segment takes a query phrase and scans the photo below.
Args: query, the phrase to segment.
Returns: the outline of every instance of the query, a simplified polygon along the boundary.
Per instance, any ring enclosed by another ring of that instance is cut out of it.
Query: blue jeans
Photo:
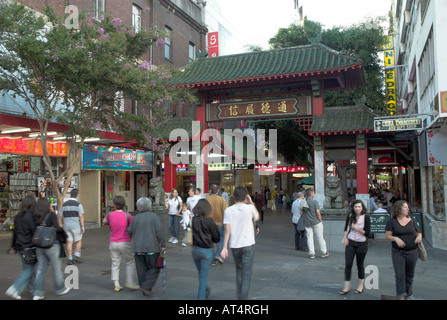
[[[225,229],[223,225],[222,226],[218,226],[219,233],[220,237],[219,245],[220,247],[218,251],[216,247],[215,246],[214,252],[214,256],[220,256],[221,252],[223,248],[223,244],[225,232]]]
[[[237,298],[240,300],[247,300],[251,282],[252,271],[254,254],[255,250],[255,245],[250,246],[238,248],[231,248],[236,267],[237,289]]]
[[[179,236],[179,226],[180,216],[174,215],[168,215],[168,233],[172,236],[176,238],[180,237]]]
[[[36,252],[38,260],[38,266],[37,273],[34,285],[33,296],[44,296],[45,292],[45,278],[49,263],[51,263],[52,267],[54,289],[56,294],[60,294],[66,289],[64,281],[64,275],[62,271],[60,257],[59,259],[60,251],[60,244],[56,243],[50,248],[45,249],[41,248],[37,248]]]
[[[19,250],[18,253],[20,258],[22,262],[22,269],[23,269],[19,276],[18,276],[12,286],[17,292],[20,295],[27,287],[32,291],[33,289],[35,270],[36,263],[30,264],[24,262],[23,254],[23,250]]]
[[[209,292],[207,285],[208,274],[214,257],[214,248],[201,248],[194,245],[192,254],[194,262],[198,271],[199,275],[199,288],[197,298],[199,300],[205,300]]]

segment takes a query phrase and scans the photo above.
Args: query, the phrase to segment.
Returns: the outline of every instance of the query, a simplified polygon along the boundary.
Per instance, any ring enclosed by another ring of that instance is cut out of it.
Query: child
[[[182,215],[183,219],[181,222],[184,229],[184,236],[181,245],[185,247],[187,246],[185,242],[185,241],[190,223],[191,219],[192,219],[192,215],[187,204],[188,203],[182,203]]]

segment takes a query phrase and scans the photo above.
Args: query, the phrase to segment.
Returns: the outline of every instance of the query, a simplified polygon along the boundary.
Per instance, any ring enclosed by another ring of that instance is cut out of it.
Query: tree
[[[57,17],[48,6],[44,16],[37,16],[35,12],[19,4],[0,3],[0,90],[24,98],[33,111],[40,127],[39,139],[43,150],[43,161],[49,173],[53,185],[57,185],[63,177],[67,176],[63,193],[54,187],[59,207],[67,191],[86,138],[97,136],[97,130],[112,130],[128,141],[135,141],[146,146],[155,145],[153,123],[158,123],[160,118],[164,118],[164,104],[181,101],[190,102],[194,100],[193,94],[187,89],[180,89],[167,86],[167,81],[171,78],[174,71],[160,66],[156,67],[149,62],[139,60],[152,44],[163,45],[163,34],[156,29],[142,30],[136,33],[132,28],[123,24],[120,18],[106,17],[101,22],[93,21],[91,14],[84,12],[80,14],[79,29],[70,29],[65,26],[65,17]],[[67,125],[68,130],[64,134],[69,142],[69,152],[66,169],[56,178],[51,169],[51,160],[47,151],[47,132],[48,124],[53,121]],[[123,112],[117,95],[142,102],[144,110],[138,116]]]
[[[386,107],[384,89],[384,73],[379,56],[379,52],[383,51],[383,47],[386,42],[386,37],[387,33],[382,24],[385,18],[379,17],[374,19],[367,18],[359,24],[346,27],[334,27],[330,29],[324,29],[322,23],[306,20],[303,26],[293,24],[286,28],[280,29],[276,35],[268,41],[272,48],[282,48],[306,45],[316,42],[320,42],[332,49],[339,51],[345,54],[355,54],[362,60],[363,64],[366,81],[366,87],[344,91],[343,93],[337,92],[325,92],[325,103],[326,107],[335,106],[352,105],[357,100],[366,95],[366,105],[377,113],[385,113]]]

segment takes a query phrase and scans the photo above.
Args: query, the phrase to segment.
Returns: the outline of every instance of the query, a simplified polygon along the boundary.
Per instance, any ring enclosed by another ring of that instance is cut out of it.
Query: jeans
[[[176,238],[180,237],[179,236],[179,226],[180,216],[174,215],[168,215],[168,233],[172,236]]]
[[[133,247],[131,242],[110,242],[109,248],[111,255],[112,264],[111,269],[111,281],[118,281],[120,273],[120,264],[123,259],[126,266],[125,272],[126,276],[125,285],[131,285],[136,284],[136,272],[135,261],[133,255]]]
[[[237,293],[237,298],[240,300],[247,300],[251,282],[252,271],[254,254],[255,250],[255,245],[250,246],[238,248],[231,248],[236,267]]]
[[[364,262],[368,249],[368,242],[358,242],[349,240],[349,245],[345,249],[345,281],[350,281],[354,257],[356,257],[356,260],[358,272],[358,279],[365,279],[365,271]]]
[[[327,253],[327,248],[326,243],[323,237],[323,223],[321,222],[311,227],[305,227],[307,236],[307,243],[309,251],[309,255],[315,255],[314,237],[314,233],[317,242],[323,254]]]
[[[209,294],[209,290],[207,286],[208,275],[214,256],[214,248],[201,248],[194,245],[192,254],[195,265],[198,271],[199,277],[199,286],[197,298],[199,300],[205,300]]]
[[[214,256],[220,256],[221,252],[223,248],[223,244],[225,232],[225,229],[223,225],[219,226],[218,224],[218,228],[220,237],[219,245],[220,247],[218,251],[215,246],[214,252]]]
[[[399,298],[412,295],[412,287],[415,269],[418,258],[418,252],[417,248],[412,250],[405,250],[397,249],[393,247],[392,250],[392,260],[395,273],[396,295]]]
[[[19,276],[18,276],[14,282],[11,287],[13,287],[16,292],[17,292],[19,296],[27,287],[32,291],[33,289],[36,263],[30,264],[24,262],[23,254],[23,250],[19,250],[18,253],[22,263],[22,269],[23,269]]]
[[[33,296],[44,296],[45,290],[45,278],[49,263],[51,263],[52,267],[54,289],[56,294],[60,294],[66,289],[64,281],[64,275],[62,271],[60,257],[59,259],[60,251],[60,243],[56,243],[50,248],[45,249],[41,248],[37,248],[36,250],[38,261],[38,266],[37,273],[34,285]]]

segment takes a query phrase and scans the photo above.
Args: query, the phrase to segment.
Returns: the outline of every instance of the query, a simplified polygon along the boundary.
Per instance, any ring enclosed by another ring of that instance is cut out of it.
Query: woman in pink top
[[[366,208],[361,200],[355,200],[352,205],[348,213],[349,213],[346,221],[344,232],[344,243],[346,247],[345,252],[345,276],[344,289],[338,293],[345,296],[350,290],[350,282],[352,266],[353,266],[354,256],[356,258],[358,273],[358,286],[354,293],[361,294],[364,289],[365,271],[364,262],[368,248],[367,238],[368,238],[370,231],[370,218],[366,213]]]
[[[119,277],[121,260],[124,259],[124,263],[126,264],[126,278],[125,287],[132,289],[139,289],[139,287],[136,283],[136,270],[131,239],[131,238],[126,229],[132,221],[132,216],[129,214],[123,211],[125,204],[125,199],[121,196],[115,196],[113,200],[116,210],[107,214],[107,215],[104,219],[104,225],[110,225],[110,242],[109,249],[111,253],[112,267],[111,277],[115,286],[114,291],[118,292],[123,289],[119,282]]]

